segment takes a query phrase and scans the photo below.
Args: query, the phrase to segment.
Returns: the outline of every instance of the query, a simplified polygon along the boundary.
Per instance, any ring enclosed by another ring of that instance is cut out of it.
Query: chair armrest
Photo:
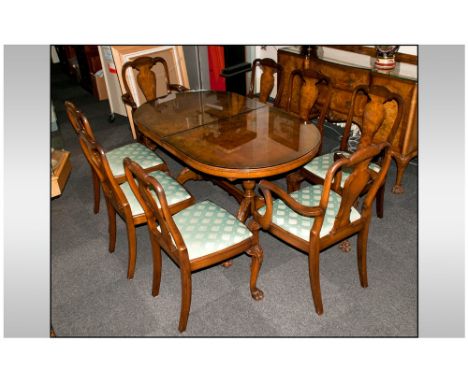
[[[171,90],[179,92],[184,92],[188,90],[190,90],[181,85],[177,84],[168,84],[168,88]]]
[[[308,217],[315,217],[324,215],[325,211],[321,207],[317,206],[312,207],[301,204],[291,197],[288,193],[269,181],[263,180],[258,184],[265,197],[266,209],[264,216],[254,210],[253,214],[255,219],[262,225],[262,228],[267,229],[271,224],[273,208],[273,204],[272,193],[279,197],[285,204],[298,214]]]
[[[136,103],[135,103],[131,94],[127,93],[125,94],[123,94],[122,97],[123,102],[129,106],[133,109],[136,109],[137,107]]]

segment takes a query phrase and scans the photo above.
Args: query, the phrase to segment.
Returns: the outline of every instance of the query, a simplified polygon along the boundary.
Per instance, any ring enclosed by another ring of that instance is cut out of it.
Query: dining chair
[[[159,293],[161,276],[161,247],[180,269],[181,279],[181,308],[178,329],[181,333],[186,329],[190,310],[192,290],[192,272],[223,262],[246,251],[252,258],[250,280],[250,294],[256,300],[262,300],[263,292],[256,286],[258,274],[262,263],[263,253],[259,243],[258,228],[254,233],[244,224],[224,209],[208,200],[194,204],[172,215],[168,205],[167,194],[161,182],[150,174],[146,174],[137,163],[129,159],[124,159],[125,168],[131,189],[143,207],[146,217],[152,247],[153,263],[153,274],[152,295],[156,297]]]
[[[92,167],[100,182],[104,194],[108,212],[109,248],[109,252],[114,252],[116,241],[116,213],[119,214],[126,224],[128,244],[128,261],[127,278],[131,280],[134,276],[137,252],[136,232],[135,227],[142,224],[146,223],[146,217],[143,208],[135,197],[128,182],[118,183],[112,171],[112,164],[108,156],[100,144],[95,141],[85,130],[81,130],[79,135],[80,139],[80,144],[85,155]],[[160,168],[156,170],[150,169],[144,170],[156,178],[165,190],[167,197],[168,210],[172,213],[176,213],[194,202],[193,196],[181,185]]]
[[[170,94],[172,91],[181,92],[188,90],[187,88],[181,85],[170,83],[169,69],[166,61],[161,57],[155,57],[143,56],[127,62],[122,67],[122,79],[126,93],[121,96],[124,103],[130,106],[132,110],[136,110],[138,106],[136,102],[136,94],[132,94],[127,78],[128,72],[130,70],[134,70],[137,72],[136,79],[138,85],[147,102],[155,101],[155,100],[163,98]],[[156,74],[153,70],[159,63],[163,66],[165,78],[165,94],[157,96],[158,91]]]
[[[382,86],[372,85],[360,85],[354,89],[347,118],[337,153],[341,156],[350,156],[349,139],[352,125],[355,121],[360,127],[362,140],[364,136],[364,130],[372,131],[371,139],[373,143],[393,142],[403,114],[403,100],[399,95]],[[314,184],[323,184],[327,172],[336,159],[334,151],[316,157],[298,171],[287,176],[287,187],[289,193],[298,190],[302,181],[307,180]],[[376,201],[376,213],[379,218],[383,218],[384,208],[384,200],[385,182],[383,182],[377,194]],[[368,165],[375,171],[379,171],[381,166],[377,158]],[[347,177],[346,173],[342,176],[342,187]],[[362,191],[367,193],[367,187]]]
[[[253,210],[254,220],[265,230],[308,255],[309,280],[316,313],[322,315],[323,307],[320,283],[320,252],[325,249],[357,233],[357,258],[360,283],[365,289],[368,285],[366,259],[368,233],[371,220],[371,209],[375,196],[385,179],[390,165],[391,156],[389,143],[371,144],[367,146],[361,141],[361,148],[350,156],[339,159],[327,171],[323,185],[309,185],[289,194],[273,183],[263,179],[259,184],[266,205],[257,210]],[[369,168],[370,160],[381,153],[384,157],[380,171],[376,172]],[[363,189],[370,184],[370,186],[359,210],[357,202]],[[341,193],[337,191],[345,174],[347,175]],[[274,202],[272,194],[278,197]]]
[[[158,170],[167,171],[167,164],[155,153],[140,143],[134,142],[113,149],[106,152],[112,174],[118,183],[122,183],[126,181],[123,165],[123,159],[128,156],[140,163],[144,168],[150,171]],[[87,117],[70,101],[65,101],[65,107],[68,118],[78,137],[81,131],[85,131],[90,138],[95,141],[95,136]],[[93,209],[94,213],[99,213],[100,197],[100,182],[96,173],[90,163],[91,168],[94,194],[94,205]]]
[[[283,69],[280,64],[269,58],[262,59],[255,59],[252,64],[252,69],[250,85],[248,95],[249,98],[253,98],[255,95],[254,91],[257,73],[260,68],[262,71],[260,78],[260,92],[258,95],[259,101],[265,103],[269,100],[271,93],[274,87],[275,81],[274,74],[276,74],[277,92],[273,104],[277,105],[281,98],[283,86],[281,80],[281,76]]]

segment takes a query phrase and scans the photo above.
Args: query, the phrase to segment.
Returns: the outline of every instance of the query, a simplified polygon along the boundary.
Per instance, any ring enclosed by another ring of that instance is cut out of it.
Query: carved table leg
[[[293,173],[287,175],[286,179],[287,181],[287,193],[291,193],[300,189],[300,184],[305,178],[301,172],[300,170]]]
[[[190,180],[201,180],[202,178],[202,176],[192,170],[188,168],[183,168],[177,177],[177,179],[176,179],[180,184],[184,184],[186,182]]]
[[[137,130],[136,134],[137,136],[136,141],[144,145],[152,151],[156,150],[157,146],[158,147],[156,143],[144,135],[142,134]]]
[[[240,221],[245,222],[251,212],[251,207],[255,208],[255,193],[254,191],[256,183],[254,180],[245,180],[241,183],[244,189],[244,198],[241,202],[237,215],[237,217]],[[229,260],[221,264],[225,267],[229,267],[233,264],[232,260]]]
[[[262,300],[264,296],[264,292],[257,287],[257,280],[260,269],[262,264],[263,258],[263,251],[259,245],[258,232],[259,234],[260,225],[256,221],[252,220],[248,223],[248,227],[252,232],[254,236],[254,241],[255,245],[246,252],[252,257],[251,269],[250,282],[250,286],[251,296],[257,301]]]
[[[241,203],[237,216],[240,221],[245,222],[251,212],[250,208],[255,207],[255,193],[254,191],[256,183],[254,180],[245,180],[241,183],[244,189],[244,198]]]

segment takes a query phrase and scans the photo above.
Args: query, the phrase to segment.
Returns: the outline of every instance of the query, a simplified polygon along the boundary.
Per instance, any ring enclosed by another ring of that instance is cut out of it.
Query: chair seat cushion
[[[169,207],[170,206],[183,201],[189,199],[191,196],[182,185],[181,185],[174,179],[162,171],[155,171],[148,174],[153,177],[160,183],[164,190]],[[144,211],[127,182],[120,185],[121,188],[126,197],[131,209],[133,217],[144,213]],[[154,196],[158,208],[160,204],[156,197],[155,191],[151,190]]]
[[[315,175],[323,179],[325,179],[327,171],[331,167],[334,162],[334,152],[319,156],[315,158],[304,166],[305,169]],[[371,162],[368,167],[376,172],[380,172],[380,165]],[[349,176],[349,173],[343,171],[341,182],[341,186],[343,187],[346,180]],[[341,151],[336,152],[339,153],[348,158],[351,154],[347,152]]]
[[[144,169],[146,169],[163,163],[163,160],[155,153],[145,146],[139,143],[132,143],[114,149],[107,152],[106,155],[112,172],[115,177],[122,176],[124,175],[123,159],[127,157],[136,162]]]
[[[293,234],[309,242],[310,235],[310,231],[314,222],[314,218],[303,216],[297,213],[290,208],[280,199],[276,199],[273,203],[272,223]],[[319,204],[321,198],[323,187],[322,185],[312,185],[303,188],[290,194],[291,197],[303,205],[311,207]],[[330,191],[329,200],[323,224],[320,233],[320,237],[326,236],[330,232],[333,227],[336,215],[338,213],[341,201],[341,196],[333,191]],[[360,213],[352,206],[350,217],[351,222],[355,221],[360,218]],[[263,215],[266,208],[265,206],[258,210]]]
[[[251,237],[252,233],[243,223],[224,209],[209,201],[204,201],[186,208],[173,216],[174,221],[180,232],[186,245],[189,259],[191,260],[202,257],[214,252],[219,251],[241,242]]]

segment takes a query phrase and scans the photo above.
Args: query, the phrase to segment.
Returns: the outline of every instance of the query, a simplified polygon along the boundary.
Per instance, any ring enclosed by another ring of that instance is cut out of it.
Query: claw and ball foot
[[[264,295],[263,291],[257,288],[255,288],[252,292],[251,290],[251,295],[254,300],[258,301],[263,299]]]
[[[350,252],[351,250],[351,245],[349,241],[350,240],[345,240],[340,243],[339,248],[344,252]]]

